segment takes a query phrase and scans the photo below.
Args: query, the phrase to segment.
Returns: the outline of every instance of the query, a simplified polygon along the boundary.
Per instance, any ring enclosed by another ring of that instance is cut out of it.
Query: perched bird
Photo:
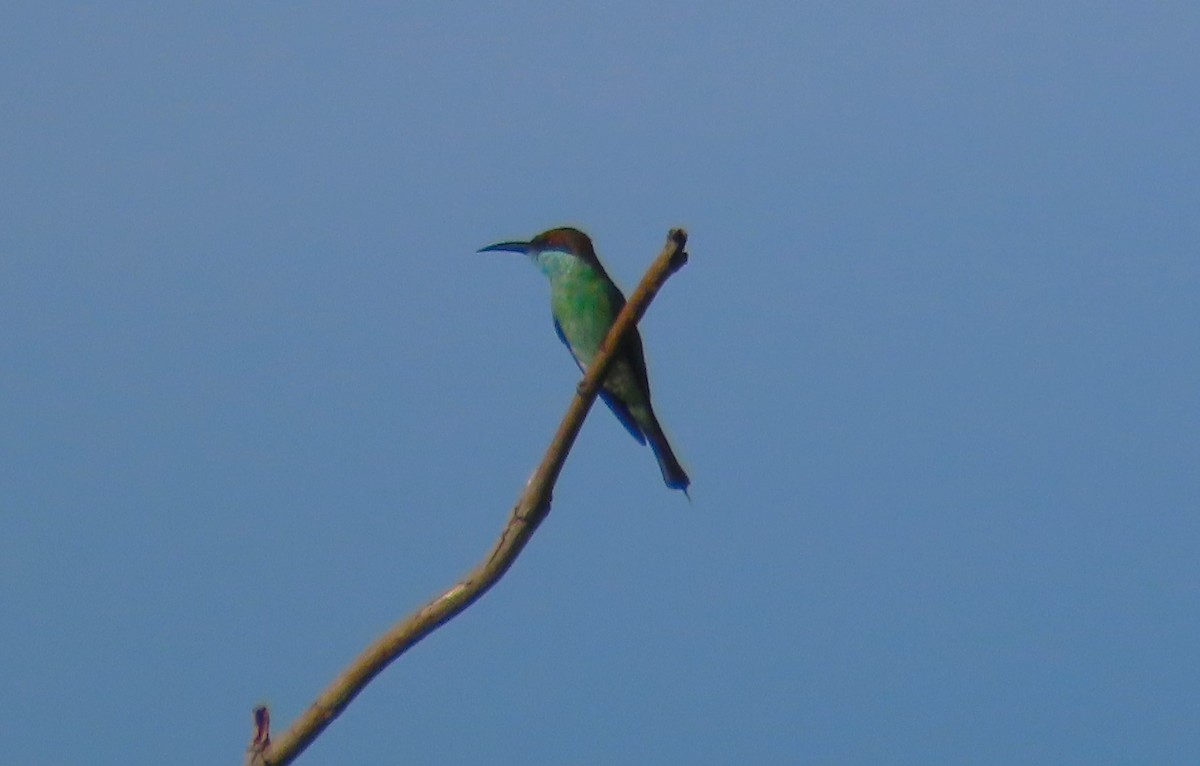
[[[603,267],[588,236],[575,228],[557,228],[541,233],[528,242],[501,242],[482,248],[479,252],[507,251],[526,254],[550,280],[552,317],[558,337],[568,348],[581,370],[585,370],[597,354],[605,337],[625,303],[625,298]],[[667,487],[686,491],[690,481],[675,455],[655,415],[651,403],[647,369],[640,335],[635,326],[625,336],[604,381],[599,394],[620,421],[640,444],[650,443],[658,462]]]

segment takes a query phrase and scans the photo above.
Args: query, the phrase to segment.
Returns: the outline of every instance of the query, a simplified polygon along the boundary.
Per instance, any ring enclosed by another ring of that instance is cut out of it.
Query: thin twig
[[[552,491],[568,454],[597,393],[622,337],[638,322],[665,281],[688,261],[685,249],[687,235],[681,228],[670,231],[667,243],[618,316],[583,379],[546,454],[512,510],[504,530],[488,555],[454,586],[396,624],[366,649],[285,732],[273,739],[261,725],[245,761],[252,766],[284,766],[291,763],[336,718],[376,675],[403,653],[480,598],[505,574],[550,510]]]

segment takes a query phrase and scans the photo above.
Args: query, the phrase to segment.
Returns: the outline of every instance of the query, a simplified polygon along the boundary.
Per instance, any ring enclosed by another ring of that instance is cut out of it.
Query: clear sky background
[[[552,514],[510,574],[484,599],[389,668],[301,759],[304,764],[1192,764],[1200,762],[1200,223],[1200,9],[1189,3],[387,3],[13,3],[3,8],[0,44],[0,763],[240,763],[256,702],[268,702],[281,729],[378,633],[463,575],[487,551],[572,397],[579,374],[552,332],[545,280],[517,255],[474,253],[482,245],[569,223],[588,229],[617,281],[632,289],[674,225],[689,229],[692,262],[669,282],[642,323],[658,410],[693,478],[692,502],[663,487],[653,460],[602,407],[593,411],[560,479]]]

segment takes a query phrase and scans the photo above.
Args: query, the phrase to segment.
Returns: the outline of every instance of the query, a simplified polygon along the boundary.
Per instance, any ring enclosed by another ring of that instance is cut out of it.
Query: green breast
[[[622,301],[614,286],[588,266],[577,261],[579,266],[551,280],[552,289],[551,300],[553,314],[568,344],[579,361],[586,366],[595,355],[621,307]]]

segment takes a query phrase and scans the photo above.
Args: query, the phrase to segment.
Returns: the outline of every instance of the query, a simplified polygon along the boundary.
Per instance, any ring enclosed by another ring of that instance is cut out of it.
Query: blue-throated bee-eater
[[[558,337],[567,347],[581,370],[585,370],[597,354],[605,337],[625,303],[624,296],[603,267],[588,236],[575,228],[557,228],[541,233],[528,242],[517,241],[501,242],[482,248],[479,252],[507,251],[526,254],[550,280],[553,322]],[[678,461],[652,408],[647,368],[640,336],[635,326],[625,336],[598,394],[639,443],[649,443],[656,457],[666,486],[686,492],[691,480]]]

